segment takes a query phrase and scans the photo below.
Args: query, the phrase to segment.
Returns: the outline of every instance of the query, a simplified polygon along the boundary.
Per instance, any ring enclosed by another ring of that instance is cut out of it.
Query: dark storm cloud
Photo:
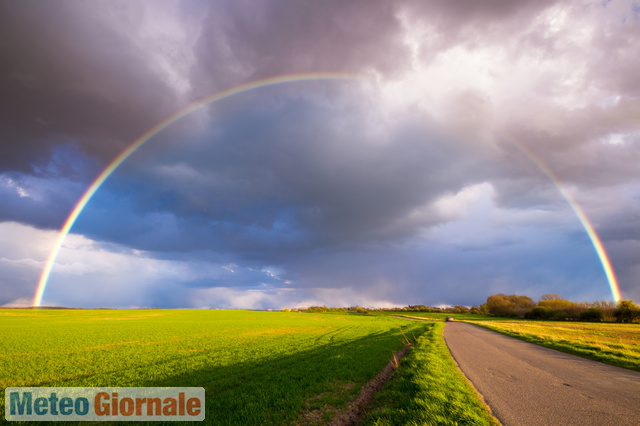
[[[83,153],[107,162],[132,139],[176,108],[173,92],[159,77],[143,51],[133,45],[130,40],[108,26],[100,17],[118,6],[114,3],[42,2],[28,1],[4,2],[0,5],[0,50],[3,54],[0,69],[0,124],[2,131],[0,150],[0,169],[30,173],[34,163],[45,161],[61,138],[71,139]],[[138,22],[134,13],[129,24],[135,29]],[[132,2],[126,5],[133,12]]]
[[[518,14],[521,17],[531,16],[544,9],[555,2],[555,0],[538,1],[536,0],[529,0],[513,2],[505,2],[501,0],[491,0],[480,2],[472,0],[465,0],[453,2],[445,0],[429,0],[425,1],[409,3],[406,7],[415,12],[417,17],[435,20],[439,17],[445,18],[459,25],[472,22],[485,25],[510,19],[518,20]]]
[[[410,52],[402,40],[403,34],[402,24],[397,17],[394,2],[358,0],[352,1],[331,0],[319,2],[308,1],[290,2],[278,1],[256,2],[217,2],[211,4],[196,48],[199,61],[192,74],[198,93],[210,93],[232,85],[273,75],[307,72],[334,71],[358,73],[372,71],[386,76],[396,74],[410,59]]]
[[[315,247],[355,246],[377,240],[383,241],[409,237],[426,227],[449,219],[428,206],[443,195],[455,193],[487,172],[474,156],[462,151],[453,136],[425,117],[396,118],[384,136],[372,136],[370,126],[381,119],[367,102],[358,106],[336,99],[330,104],[314,101],[314,87],[311,83],[307,100],[299,94],[289,102],[276,90],[243,101],[242,114],[220,112],[207,131],[187,142],[183,139],[157,147],[151,142],[144,149],[154,156],[154,162],[146,163],[144,152],[105,184],[78,224],[79,229],[96,238],[125,242],[138,249],[184,251],[210,248],[246,252],[269,253],[267,257],[280,258],[279,253]]]
[[[559,178],[562,185],[569,185],[580,191],[592,191],[599,188],[611,188],[623,182],[635,181],[640,174],[640,146],[634,133],[625,133],[637,131],[637,126],[631,123],[630,116],[636,107],[626,101],[622,101],[614,107],[591,106],[571,111],[552,106],[545,114],[554,117],[552,125],[543,119],[544,126],[534,122],[522,123],[515,120],[509,124],[509,130],[494,135],[501,154],[491,159],[496,175],[491,179],[498,191],[496,200],[503,206],[520,207],[536,205],[545,197],[550,202],[559,195],[555,185],[525,152],[519,149],[517,145],[523,145]],[[619,143],[615,144],[610,142],[612,135],[620,135]]]
[[[18,175],[13,179],[5,175],[0,178],[0,182],[5,187],[0,187],[0,198],[2,198],[3,205],[0,211],[0,221],[11,221],[27,223],[39,228],[52,228],[59,227],[66,217],[71,207],[79,197],[84,189],[76,184],[64,180],[40,181],[36,179]],[[36,198],[20,195],[25,188],[36,186],[42,193]],[[46,206],[46,210],[42,210],[42,206]]]
[[[0,211],[0,221],[10,221],[26,223],[39,228],[58,228],[65,219],[73,206],[85,190],[88,183],[97,168],[96,161],[89,159],[71,145],[64,144],[54,147],[48,162],[35,162],[31,164],[32,174],[15,171],[11,172],[0,173],[0,197],[2,204]]]
[[[568,204],[549,177],[517,145],[523,145],[559,178],[588,214],[620,270],[624,294],[636,294],[638,223],[632,212],[638,210],[640,84],[638,68],[638,15],[629,2],[575,3],[540,1],[452,1],[400,2],[331,0],[286,2],[62,1],[53,3],[5,2],[0,5],[0,128],[0,223],[17,235],[50,235],[12,222],[43,228],[59,228],[74,203],[99,170],[141,133],[190,102],[229,87],[273,75],[329,71],[362,73],[375,77],[376,83],[333,82],[293,83],[241,94],[199,111],[163,131],[124,163],[96,194],[74,227],[74,243],[58,266],[56,301],[74,294],[73,304],[94,306],[97,299],[111,303],[171,306],[194,304],[192,294],[227,297],[224,306],[271,306],[284,283],[341,303],[351,303],[364,293],[373,301],[480,304],[491,292],[550,293],[555,285],[586,299],[598,293],[603,279],[591,247]],[[43,254],[15,256],[5,240],[1,288],[36,279]],[[105,292],[75,292],[88,281],[117,286]],[[247,300],[230,288],[255,290]],[[331,292],[347,288],[347,296],[332,298]],[[29,248],[31,241],[18,241],[14,245]],[[281,272],[264,272],[269,264]],[[29,292],[12,292],[12,300]],[[171,301],[177,287],[182,296]]]

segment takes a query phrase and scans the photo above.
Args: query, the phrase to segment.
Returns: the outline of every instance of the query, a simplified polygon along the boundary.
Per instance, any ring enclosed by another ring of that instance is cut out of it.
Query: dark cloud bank
[[[509,138],[533,151],[575,195],[600,233],[620,278],[623,296],[640,298],[639,274],[640,132],[639,13],[626,2],[582,5],[547,2],[390,2],[350,1],[304,2],[100,2],[90,5],[74,1],[47,3],[24,1],[0,4],[0,127],[0,221],[46,230],[57,229],[89,183],[111,159],[147,129],[194,100],[235,85],[275,75],[325,71],[367,74],[373,81],[298,82],[258,89],[205,107],[162,132],[128,160],[100,189],[73,229],[88,240],[91,253],[111,252],[110,262],[139,262],[150,268],[134,267],[99,283],[113,287],[111,305],[278,307],[299,303],[399,304],[480,303],[492,292],[523,293],[536,297],[551,291],[576,300],[610,297],[607,284],[591,245],[570,208],[549,179]],[[2,304],[32,295],[42,254],[12,256],[12,245],[30,247],[28,242],[2,240]],[[72,251],[57,270],[69,285],[50,292],[54,303],[96,306],[102,294],[83,283],[81,254]],[[162,269],[178,271],[172,279],[153,278]],[[133,292],[134,278],[144,282]]]

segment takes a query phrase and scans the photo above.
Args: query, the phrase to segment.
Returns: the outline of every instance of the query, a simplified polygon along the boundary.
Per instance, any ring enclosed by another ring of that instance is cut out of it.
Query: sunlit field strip
[[[510,336],[558,350],[614,365],[640,371],[640,324],[594,323],[568,322],[564,321],[559,322],[541,321],[515,320],[486,321],[468,320],[467,321]]]
[[[462,425],[500,425],[486,407],[479,399],[473,389],[459,371],[455,362],[451,357],[442,335],[444,322],[433,322],[429,331],[419,337],[410,354],[402,360],[400,369],[396,371],[394,378],[376,398],[375,405],[365,420],[365,425]]]
[[[296,424],[305,413],[322,413],[321,424],[332,417],[336,410],[324,410],[325,405],[341,409],[358,394],[363,384],[377,375],[395,352],[404,346],[403,333],[417,337],[430,327],[428,323],[400,319],[349,314],[316,314],[271,312],[197,310],[0,310],[0,400],[4,405],[4,388],[11,386],[203,386],[206,391],[206,424]],[[0,414],[4,418],[4,406]]]

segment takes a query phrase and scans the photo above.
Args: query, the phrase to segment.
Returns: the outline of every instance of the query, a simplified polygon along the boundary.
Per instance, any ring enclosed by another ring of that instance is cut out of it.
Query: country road
[[[496,333],[471,324],[456,322],[447,322],[443,333],[447,346],[462,371],[476,388],[499,421],[505,426],[552,425],[640,425],[640,373],[604,364],[545,348]]]

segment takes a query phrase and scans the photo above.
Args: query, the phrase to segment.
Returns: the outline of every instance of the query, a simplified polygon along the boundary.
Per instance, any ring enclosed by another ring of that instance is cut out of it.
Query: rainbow
[[[34,307],[41,306],[42,301],[49,277],[56,259],[61,249],[63,243],[80,214],[90,200],[100,187],[123,162],[150,139],[172,124],[205,105],[251,90],[284,83],[319,80],[365,80],[370,78],[363,75],[340,73],[304,73],[302,74],[293,74],[271,77],[246,83],[221,91],[192,103],[170,116],[166,118],[145,132],[136,139],[108,164],[85,191],[71,211],[61,228],[53,248],[46,261],[38,282],[32,305]]]
[[[554,184],[565,199],[569,204],[586,232],[596,252],[602,266],[614,300],[617,304],[622,299],[622,296],[618,281],[608,255],[600,238],[585,212],[572,195],[553,171],[534,153],[523,144],[518,142],[518,140],[503,133],[502,136],[506,138],[531,160]]]
[[[43,298],[51,272],[64,241],[81,213],[87,204],[100,187],[123,162],[150,139],[172,124],[205,105],[248,91],[268,86],[300,81],[325,80],[370,80],[370,76],[344,73],[304,73],[277,76],[245,83],[216,93],[194,102],[166,118],[139,136],[105,167],[86,190],[73,208],[63,224],[39,278],[32,304],[33,308],[41,306]],[[609,259],[602,243],[594,228],[583,210],[554,173],[532,152],[512,138],[507,138],[537,165],[536,166],[553,182],[570,205],[587,233],[596,251],[604,270],[615,301],[621,300],[621,294],[617,280]]]

